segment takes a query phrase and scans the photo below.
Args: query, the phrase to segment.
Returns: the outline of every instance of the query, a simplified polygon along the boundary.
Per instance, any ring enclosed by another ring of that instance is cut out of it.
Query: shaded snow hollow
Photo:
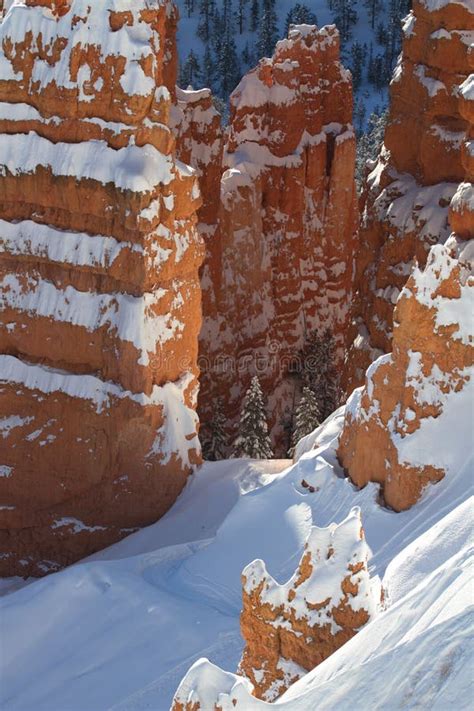
[[[429,487],[416,507],[398,514],[379,506],[375,483],[359,491],[342,475],[334,453],[343,413],[339,411],[299,447],[299,461],[285,469],[288,462],[254,462],[234,460],[206,464],[191,479],[175,506],[157,523],[85,561],[2,597],[2,613],[2,679],[0,705],[10,711],[101,711],[105,709],[167,711],[177,687],[194,662],[204,657],[220,669],[203,662],[189,674],[211,676],[214,684],[203,684],[207,693],[238,688],[239,708],[251,711],[268,705],[249,696],[249,686],[233,676],[244,646],[239,631],[242,568],[257,558],[263,559],[270,574],[283,585],[293,574],[313,525],[321,527],[343,521],[353,506],[360,507],[366,538],[373,555],[369,562],[371,575],[380,577],[386,592],[386,607],[348,643],[289,689],[275,704],[289,711],[363,708],[369,698],[373,709],[402,708],[463,709],[472,695],[469,654],[471,634],[468,622],[471,593],[469,572],[472,457],[459,457],[459,468],[438,484]],[[446,430],[444,440],[436,440],[432,447],[459,446],[453,432]],[[303,479],[316,490],[301,485]],[[28,668],[28,685],[23,675]]]

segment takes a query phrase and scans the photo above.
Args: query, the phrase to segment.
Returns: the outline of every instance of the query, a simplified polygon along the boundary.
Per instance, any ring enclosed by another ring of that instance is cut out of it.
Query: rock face
[[[239,671],[253,683],[255,696],[271,701],[282,694],[292,683],[319,664],[355,634],[368,621],[375,610],[375,602],[367,568],[369,550],[364,537],[359,510],[354,508],[344,522],[321,529],[313,526],[297,571],[285,585],[278,584],[267,571],[263,560],[254,561],[243,570],[243,610],[241,614],[241,628],[246,644]]]
[[[474,6],[470,0],[447,1],[440,3],[433,0],[413,0],[413,7],[404,24],[403,50],[390,87],[390,110],[383,147],[378,161],[369,176],[363,202],[359,249],[356,261],[356,293],[352,344],[347,360],[343,384],[348,393],[363,383],[366,368],[378,355],[392,351],[393,309],[415,262],[424,266],[430,246],[444,243],[449,235],[448,212],[450,201],[464,177],[462,161],[462,145],[467,123],[458,100],[459,88],[467,76],[469,63],[468,54],[474,28]]]
[[[359,509],[355,507],[340,525],[333,524],[327,528],[312,527],[299,565],[293,576],[286,584],[280,585],[268,573],[263,561],[257,559],[243,570],[243,610],[241,614],[241,629],[246,645],[239,668],[242,679],[218,669],[205,660],[201,660],[192,667],[181,683],[174,700],[173,711],[220,708],[218,701],[243,701],[249,690],[257,697],[270,702],[279,696],[295,681],[319,664],[355,634],[373,615],[376,608],[375,587],[370,580],[367,565],[370,550],[365,541]]]
[[[174,48],[175,9],[165,0],[156,2],[116,0],[92,3],[86,0],[23,2],[12,1],[0,26],[0,356],[0,574],[36,575],[69,563],[158,518],[173,503],[199,456],[196,413],[197,337],[200,326],[200,292],[198,272],[204,251],[195,225],[200,200],[194,173],[177,159],[169,118],[176,66]]]
[[[465,441],[472,439],[472,367],[474,363],[474,330],[472,317],[474,301],[474,177],[473,145],[474,131],[474,72],[459,87],[459,114],[467,125],[467,132],[460,149],[465,176],[453,196],[449,209],[449,220],[454,231],[444,245],[436,245],[431,248],[425,269],[415,268],[400,295],[394,312],[393,353],[380,357],[368,370],[364,387],[355,391],[348,403],[344,428],[339,445],[339,458],[354,482],[361,487],[371,481],[380,482],[386,504],[399,511],[416,504],[426,484],[440,480],[447,474],[453,474],[452,455],[447,445],[442,456],[433,457],[430,442],[439,437],[449,439],[449,429],[465,430]],[[474,70],[474,53],[471,49],[468,55],[470,65]]]
[[[214,106],[210,89],[192,90],[183,90],[176,87],[176,101],[171,113],[172,127],[177,139],[177,153],[181,161],[192,166],[198,177],[202,200],[202,204],[198,212],[198,223],[197,228],[205,245],[205,257],[200,272],[203,318],[199,348],[200,381],[198,410],[208,421],[211,416],[213,406],[209,399],[213,390],[213,380],[214,374],[210,362],[213,350],[217,345],[212,338],[212,325],[219,321],[218,305],[216,299],[221,279],[221,249],[219,215],[221,207],[220,198],[220,185],[222,173],[223,137],[220,115]],[[200,434],[206,438],[207,422]]]
[[[468,441],[472,424],[472,368],[474,357],[472,334],[473,281],[470,269],[464,264],[470,248],[462,248],[460,259],[450,256],[450,247],[458,253],[459,245],[454,241],[432,247],[424,272],[416,269],[402,292],[394,314],[393,352],[376,359],[367,372],[365,386],[354,391],[347,405],[345,424],[339,447],[339,458],[354,483],[361,487],[370,481],[380,482],[387,505],[400,512],[416,503],[427,483],[438,481],[451,471],[449,445],[441,456],[433,457],[430,442],[434,436],[448,439],[450,427],[465,428]]]
[[[214,213],[218,189],[215,166],[219,156],[218,134],[213,123],[210,132],[214,152],[204,158],[208,183],[203,185],[205,213],[200,218],[208,249],[202,277],[203,297],[203,326],[200,338],[201,391],[200,413],[205,441],[218,400],[222,398],[231,441],[241,403],[252,376],[258,372],[272,415],[271,425],[277,453],[285,453],[288,445],[283,426],[292,409],[295,395],[294,360],[311,330],[329,328],[337,339],[338,361],[342,361],[349,317],[356,236],[357,211],[354,178],[355,136],[351,125],[352,93],[350,75],[339,63],[339,37],[335,27],[316,28],[304,25],[291,28],[288,39],[278,43],[273,58],[264,60],[242,80],[231,97],[230,122],[225,141],[218,214]],[[194,155],[203,152],[199,135],[192,150],[182,155],[198,168]],[[195,110],[196,100],[186,92],[187,113]],[[205,105],[203,126],[214,120]]]

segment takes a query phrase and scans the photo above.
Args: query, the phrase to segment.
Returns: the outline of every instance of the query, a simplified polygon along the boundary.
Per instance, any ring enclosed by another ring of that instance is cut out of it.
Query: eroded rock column
[[[458,100],[460,88],[470,71],[468,54],[474,28],[474,7],[470,0],[438,3],[427,0],[414,0],[412,11],[405,20],[402,52],[390,86],[390,110],[383,147],[378,160],[368,177],[363,203],[359,249],[357,253],[355,287],[356,293],[352,334],[353,342],[349,352],[344,375],[344,386],[348,394],[363,383],[366,369],[375,358],[392,350],[393,312],[398,297],[406,283],[415,263],[424,265],[431,245],[445,243],[450,233],[448,214],[450,202],[465,174],[462,155],[467,122]]]
[[[231,96],[230,121],[226,133],[220,185],[209,192],[214,207],[220,186],[220,203],[217,216],[207,213],[205,232],[208,236],[206,261],[202,276],[204,299],[203,326],[199,340],[202,371],[200,402],[203,441],[208,435],[218,400],[224,406],[230,444],[235,434],[240,407],[251,377],[257,372],[269,405],[272,434],[277,454],[286,454],[289,426],[297,387],[293,370],[295,358],[310,331],[329,329],[336,339],[338,365],[342,365],[352,294],[353,260],[357,242],[357,210],[354,178],[355,136],[351,125],[352,91],[350,75],[339,62],[339,36],[335,27],[298,26],[291,29],[288,39],[278,43],[273,58],[265,59],[243,79]],[[193,153],[199,158],[199,139]],[[207,165],[215,166],[214,157]]]
[[[201,324],[198,270],[204,253],[196,225],[200,197],[194,173],[176,158],[174,138],[170,130],[170,90],[175,80],[174,7],[168,2],[109,0],[100,3],[74,0],[67,2],[11,2],[0,29],[0,537],[2,574],[37,575],[69,563],[160,517],[173,502],[199,457],[195,408],[197,391],[197,338]]]

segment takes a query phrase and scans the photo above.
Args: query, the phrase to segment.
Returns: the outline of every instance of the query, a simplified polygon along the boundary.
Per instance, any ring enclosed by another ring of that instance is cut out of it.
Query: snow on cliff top
[[[373,551],[370,573],[381,577],[387,596],[387,608],[335,654],[291,688],[275,705],[293,711],[321,709],[357,709],[356,699],[369,700],[373,709],[404,708],[464,709],[470,699],[468,549],[473,462],[469,442],[458,443],[450,429],[430,443],[433,450],[451,446],[459,448],[458,468],[438,484],[429,487],[416,507],[398,514],[379,506],[375,483],[359,491],[343,476],[335,455],[335,446],[341,427],[341,410],[305,443],[318,448],[300,452],[299,461],[279,473],[283,463],[234,460],[206,464],[192,477],[178,502],[158,523],[135,534],[107,550],[60,573],[44,578],[2,598],[1,607],[3,639],[1,705],[13,711],[108,709],[168,711],[173,694],[192,664],[203,656],[229,673],[235,670],[244,645],[238,628],[241,603],[241,571],[251,561],[261,557],[274,579],[284,584],[293,574],[313,524],[320,527],[342,522],[354,505],[360,507],[367,543]],[[246,711],[268,707],[248,696],[248,684],[237,683]],[[215,674],[225,675],[227,691],[234,687],[233,675],[213,669],[214,688],[223,681]],[[314,494],[301,483],[303,479],[315,489]],[[28,685],[24,683],[24,668],[28,669]]]

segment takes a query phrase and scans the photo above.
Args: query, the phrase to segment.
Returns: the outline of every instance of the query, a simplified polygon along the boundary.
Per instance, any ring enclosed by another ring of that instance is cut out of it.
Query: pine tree
[[[197,29],[197,36],[205,43],[209,41],[212,21],[215,10],[215,4],[214,0],[200,0],[199,11],[199,23]]]
[[[372,30],[374,30],[375,26],[375,21],[377,14],[380,9],[380,4],[381,0],[364,0],[364,5],[368,11]]]
[[[300,400],[296,409],[295,418],[295,424],[292,436],[292,446],[289,452],[290,456],[292,456],[298,441],[316,429],[321,423],[321,417],[320,410],[315,392],[309,386],[304,386]]]
[[[196,86],[199,81],[201,69],[198,58],[192,49],[180,70],[180,83],[183,88],[187,88],[189,86]]]
[[[278,37],[277,22],[277,18],[275,10],[275,0],[263,0],[262,14],[257,45],[258,52],[261,57],[271,57]]]
[[[343,41],[350,39],[351,33],[352,25],[356,24],[358,16],[353,6],[354,5],[353,0],[332,0],[330,7],[335,13],[334,21],[339,30]]]
[[[296,3],[296,5],[288,12],[285,23],[285,35],[288,35],[290,25],[295,24],[312,24],[317,25],[317,16],[304,4]]]
[[[214,87],[214,82],[216,78],[216,63],[211,51],[209,43],[206,44],[204,55],[202,59],[202,66],[201,75],[202,83],[205,87],[213,89]]]
[[[194,0],[184,0],[184,5],[187,12],[187,17],[189,18],[194,11]]]
[[[257,376],[254,376],[248,389],[245,398],[240,417],[239,429],[239,433],[234,445],[234,456],[241,457],[259,459],[267,459],[272,458],[273,454],[266,417],[264,399],[260,384]]]
[[[259,26],[260,9],[259,0],[252,0],[251,10],[250,15],[250,28],[251,32],[256,32]]]
[[[363,45],[357,41],[353,43],[350,52],[350,67],[352,75],[354,88],[357,89],[362,82],[364,65],[367,55],[367,45]]]
[[[226,98],[239,82],[241,75],[234,35],[234,27],[232,9],[232,0],[224,0],[222,17],[223,35],[221,44],[217,53],[218,61],[219,89],[219,93],[221,97]]]
[[[378,155],[383,142],[385,127],[388,116],[388,110],[380,112],[376,109],[371,115],[368,122],[368,130],[359,139],[357,143],[356,166],[356,181],[360,191],[365,179],[367,161],[374,161]]]
[[[238,0],[237,11],[236,13],[239,30],[239,34],[242,34],[244,30],[245,19],[246,15],[245,9],[246,9],[247,0]]]
[[[214,461],[226,458],[227,446],[227,436],[225,430],[226,421],[223,411],[223,403],[222,398],[218,397],[214,405],[213,417],[208,428],[208,435],[203,444],[203,454],[205,459],[209,461]]]
[[[337,371],[335,367],[335,342],[331,332],[327,329],[320,335],[316,330],[309,334],[300,355],[302,365],[301,374],[303,385],[308,387],[315,392],[322,422],[338,407],[339,396],[338,385],[339,380]]]

